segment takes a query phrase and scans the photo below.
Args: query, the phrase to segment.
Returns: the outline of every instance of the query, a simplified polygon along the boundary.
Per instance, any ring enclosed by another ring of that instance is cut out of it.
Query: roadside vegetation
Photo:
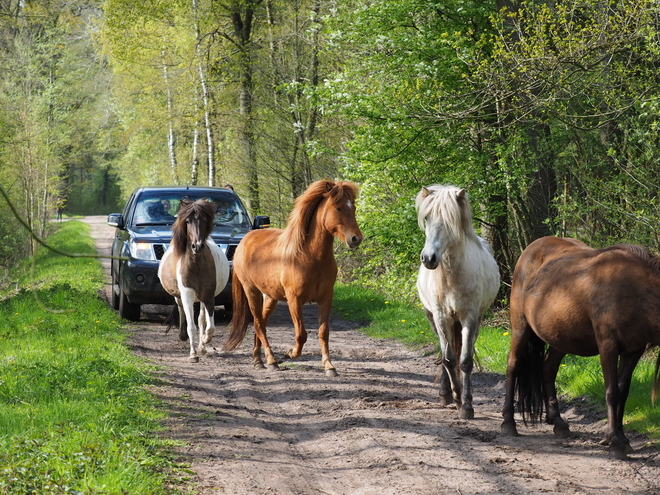
[[[411,301],[389,299],[378,292],[366,290],[353,285],[339,284],[335,288],[333,308],[335,314],[345,319],[358,322],[365,327],[365,334],[377,339],[394,339],[415,348],[423,348],[430,354],[439,354],[438,338],[431,329],[421,307]],[[652,441],[660,444],[660,405],[652,405],[651,398],[654,366],[658,348],[647,352],[636,368],[632,379],[630,395],[626,404],[624,425],[628,428],[649,436]],[[606,419],[603,376],[598,356],[587,358],[569,355],[564,358],[557,377],[558,393],[566,398],[586,397],[592,409],[602,412],[602,418]],[[476,344],[477,365],[481,370],[505,375],[507,358],[510,342],[508,311],[496,310],[488,313]],[[435,369],[428,372],[435,373]]]
[[[0,494],[122,493],[143,494],[173,493],[170,483],[182,474],[170,455],[170,441],[159,434],[165,413],[147,387],[157,383],[150,368],[131,354],[125,343],[121,322],[114,311],[98,295],[102,285],[102,268],[96,258],[66,258],[42,248],[37,253],[33,270],[29,261],[21,265],[11,291],[0,296],[0,428]],[[64,222],[48,240],[53,247],[69,253],[94,254],[94,246],[88,234],[88,226],[78,221]]]

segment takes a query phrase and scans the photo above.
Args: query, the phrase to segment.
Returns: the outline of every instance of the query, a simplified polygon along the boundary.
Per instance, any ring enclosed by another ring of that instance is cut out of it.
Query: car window
[[[217,196],[196,194],[192,191],[173,192],[169,191],[160,191],[156,193],[152,192],[142,194],[136,201],[133,219],[133,224],[137,226],[158,225],[171,225],[176,219],[176,214],[179,208],[181,199],[185,197],[191,200],[204,199],[214,203],[216,209],[215,224],[217,228],[243,231],[248,232],[251,227],[249,217],[243,205],[236,196]]]

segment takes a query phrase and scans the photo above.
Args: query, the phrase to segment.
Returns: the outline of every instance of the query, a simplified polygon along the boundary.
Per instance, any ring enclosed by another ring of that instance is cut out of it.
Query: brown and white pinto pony
[[[224,253],[215,243],[210,236],[213,229],[216,211],[214,203],[201,199],[194,202],[183,198],[176,220],[172,227],[173,234],[169,249],[164,253],[159,266],[158,275],[165,290],[174,297],[178,307],[180,339],[190,341],[190,361],[197,362],[199,358],[197,353],[206,354],[205,344],[210,342],[215,331],[214,316],[215,296],[223,290],[229,278],[229,263]],[[199,342],[197,350],[194,345],[194,336],[197,329],[194,316],[194,306],[195,302],[200,302],[199,325]]]
[[[545,406],[547,423],[554,425],[554,435],[562,437],[569,435],[568,424],[560,417],[555,384],[555,379],[563,357],[567,354],[583,356],[599,355],[604,377],[608,422],[604,441],[615,458],[623,459],[633,450],[623,430],[624,409],[634,369],[649,345],[660,345],[660,258],[652,256],[640,246],[622,244],[596,250],[575,239],[545,237],[533,242],[524,250],[515,267],[510,300],[511,343],[507,367],[506,392],[503,413],[502,433],[514,436],[518,434],[514,420],[514,394],[518,392],[518,407],[524,419],[540,420]],[[655,368],[653,395],[655,400],[659,384],[660,355]]]
[[[327,376],[336,376],[336,371],[329,358],[329,320],[337,272],[337,266],[333,251],[334,236],[351,248],[357,247],[364,238],[355,219],[355,203],[358,187],[350,182],[321,180],[314,183],[296,200],[285,229],[254,230],[245,235],[234,254],[232,286],[233,306],[232,330],[224,346],[225,350],[233,350],[243,341],[251,315],[254,321],[255,336],[252,356],[255,367],[264,367],[261,355],[262,344],[268,369],[277,369],[278,364],[267,339],[266,325],[278,301],[286,301],[295,326],[296,344],[286,355],[292,359],[299,357],[308,336],[304,326],[302,311],[304,303],[316,302],[318,306],[319,338],[324,368]]]

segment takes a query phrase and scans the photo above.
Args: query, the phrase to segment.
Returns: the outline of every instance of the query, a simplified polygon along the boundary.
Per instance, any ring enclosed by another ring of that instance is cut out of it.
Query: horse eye
[[[336,207],[337,212],[338,211],[342,211],[342,208],[340,207]]]

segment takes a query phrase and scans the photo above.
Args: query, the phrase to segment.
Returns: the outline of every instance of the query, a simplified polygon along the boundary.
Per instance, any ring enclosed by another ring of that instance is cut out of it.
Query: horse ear
[[[465,198],[466,193],[465,189],[460,189],[456,194],[457,198]]]
[[[330,180],[326,180],[326,191],[329,192],[335,187],[335,183],[334,182]]]
[[[431,195],[431,191],[427,188],[428,187],[422,186],[421,195],[422,197],[426,197],[430,195]]]

